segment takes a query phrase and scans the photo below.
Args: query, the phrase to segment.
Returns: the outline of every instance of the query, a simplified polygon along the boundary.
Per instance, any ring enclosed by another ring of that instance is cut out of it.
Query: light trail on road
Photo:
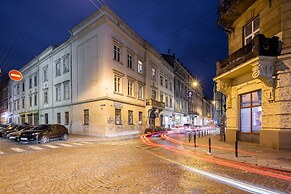
[[[256,166],[242,166],[241,167],[242,163],[233,163],[232,161],[226,160],[210,157],[204,156],[201,154],[195,153],[195,155],[193,155],[193,151],[179,149],[173,146],[166,145],[162,145],[155,143],[154,143],[148,138],[144,136],[141,136],[142,141],[146,144],[150,146],[161,147],[161,148],[169,150],[178,154],[194,157],[201,160],[201,159],[207,162],[219,165],[230,167],[237,169],[246,171],[262,175],[280,179],[284,180],[291,181],[291,177],[286,175],[279,174],[272,172],[266,171],[267,168],[263,169],[258,169],[254,167]],[[253,190],[249,192],[262,193],[281,193],[278,191],[274,191],[263,188],[249,184],[239,181],[227,178],[217,175],[203,171],[197,169],[193,170],[194,168],[190,167],[169,159],[155,154],[151,152],[153,154],[159,157],[172,162],[181,165],[179,166],[183,166],[189,170],[203,175],[208,177],[214,179],[218,181],[224,182],[226,184],[231,184],[231,186],[244,190],[248,188],[257,189],[259,189],[255,191],[256,190]]]

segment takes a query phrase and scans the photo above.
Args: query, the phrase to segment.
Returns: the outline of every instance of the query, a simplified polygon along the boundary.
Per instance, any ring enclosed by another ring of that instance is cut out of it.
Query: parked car
[[[50,141],[50,139],[54,139],[58,138],[63,140],[67,140],[69,135],[68,130],[65,126],[57,124],[44,124],[36,127],[31,130],[23,131],[20,136],[19,139],[20,142],[32,142],[30,141],[41,143],[46,143]]]
[[[2,127],[0,130],[0,136],[3,137],[6,131],[13,130],[18,126],[20,126],[15,124],[11,124],[9,125],[5,126],[7,127]]]
[[[27,125],[18,125],[16,128],[12,128],[4,131],[3,135],[2,136],[6,138],[7,138],[7,135],[13,132],[21,131],[23,129],[29,126]]]
[[[167,130],[164,128],[159,126],[156,126],[147,128],[146,129],[145,131],[146,137],[160,137],[162,135],[167,133]]]
[[[8,134],[7,134],[6,138],[10,140],[20,141],[19,140],[19,138],[22,132],[24,131],[33,129],[35,126],[25,126],[27,127],[20,129],[22,130],[12,132]]]

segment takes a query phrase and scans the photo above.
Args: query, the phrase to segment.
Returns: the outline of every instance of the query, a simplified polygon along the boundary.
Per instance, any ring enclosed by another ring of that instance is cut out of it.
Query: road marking
[[[183,168],[194,173],[200,174],[209,178],[215,181],[223,183],[239,189],[245,191],[252,193],[267,194],[276,194],[281,193],[281,192],[263,187],[256,186],[245,182],[229,178],[218,175],[204,171],[194,168],[184,165],[183,164],[156,154],[150,151],[147,151],[146,149],[146,151],[155,156],[182,167]]]
[[[88,144],[94,144],[91,142],[81,142],[79,143]]]
[[[60,147],[53,145],[46,144],[42,145],[50,148],[58,148]]]
[[[10,148],[14,151],[17,152],[23,152],[24,150],[20,148],[16,148],[18,147],[14,148]]]
[[[70,143],[74,145],[80,145],[78,146],[83,145],[84,145],[84,144],[73,142],[74,143]]]
[[[71,147],[73,145],[67,144],[59,143],[56,145],[60,145],[66,147]]]
[[[29,147],[36,150],[40,150],[44,149],[38,146],[30,145],[31,146],[27,146]]]

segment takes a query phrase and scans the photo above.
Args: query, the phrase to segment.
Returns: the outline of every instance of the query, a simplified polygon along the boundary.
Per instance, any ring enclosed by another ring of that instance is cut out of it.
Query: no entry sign
[[[9,73],[9,77],[14,81],[21,81],[23,76],[22,77],[22,73],[16,70],[11,70]]]

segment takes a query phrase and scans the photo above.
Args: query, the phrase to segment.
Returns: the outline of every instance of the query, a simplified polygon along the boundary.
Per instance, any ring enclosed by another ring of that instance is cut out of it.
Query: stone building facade
[[[217,90],[223,93],[226,97],[226,140],[230,142],[241,141],[256,143],[262,146],[278,149],[291,149],[291,114],[290,110],[291,96],[291,65],[290,61],[291,41],[291,18],[289,17],[291,13],[291,2],[287,0],[274,1],[254,0],[249,1],[221,1],[219,5],[219,16],[218,23],[223,30],[227,32],[229,49],[229,55],[226,59],[217,62],[217,72],[214,81],[216,82]]]

